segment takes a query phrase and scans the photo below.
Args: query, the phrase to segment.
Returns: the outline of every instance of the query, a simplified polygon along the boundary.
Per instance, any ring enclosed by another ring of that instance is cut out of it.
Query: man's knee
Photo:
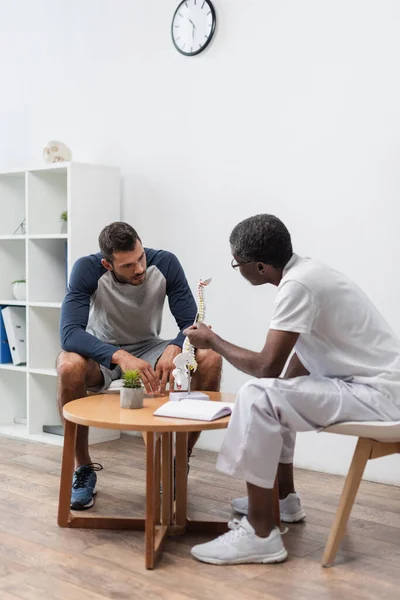
[[[251,379],[242,385],[239,390],[237,394],[237,402],[242,401],[246,403],[256,402],[259,398],[266,398],[267,393],[264,386],[261,385],[260,380],[256,379]]]
[[[220,355],[212,350],[198,350],[196,354],[196,359],[198,363],[199,370],[203,373],[209,371],[217,374],[222,371],[222,365],[223,361],[221,355]]]
[[[85,379],[87,367],[87,359],[76,353],[63,351],[58,355],[56,366],[58,375],[62,380],[67,378],[75,381]]]

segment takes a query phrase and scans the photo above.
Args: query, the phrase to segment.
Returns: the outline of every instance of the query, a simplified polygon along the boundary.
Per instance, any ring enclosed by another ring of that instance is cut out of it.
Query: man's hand
[[[183,331],[183,334],[188,337],[191,344],[196,348],[203,349],[207,349],[212,348],[212,344],[214,340],[218,337],[211,329],[203,323],[197,323]]]
[[[133,356],[124,350],[119,350],[113,354],[111,362],[118,365],[121,369],[123,373],[129,370],[139,370],[141,378],[147,393],[152,394],[159,392],[159,380],[156,375],[156,373],[152,367],[148,362]]]
[[[172,375],[172,372],[175,367],[173,361],[176,356],[182,352],[182,349],[178,346],[171,344],[167,346],[167,347],[159,359],[156,366],[156,373],[157,381],[161,383],[159,389],[161,394],[165,394],[166,385],[169,380],[169,388],[172,392],[174,388],[174,379]]]

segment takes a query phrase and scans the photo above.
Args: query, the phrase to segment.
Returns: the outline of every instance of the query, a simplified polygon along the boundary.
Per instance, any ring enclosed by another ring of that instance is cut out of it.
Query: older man
[[[226,341],[201,323],[185,331],[194,347],[214,350],[236,367],[254,377],[241,388],[217,465],[221,472],[245,479],[249,497],[233,500],[233,507],[246,516],[231,525],[231,531],[211,542],[193,547],[192,554],[199,560],[214,564],[265,563],[284,561],[287,555],[279,529],[274,527],[273,506],[273,484],[278,472],[282,517],[289,521],[301,520],[305,515],[294,487],[293,476],[293,456],[296,432],[315,430],[339,421],[358,420],[386,421],[400,420],[400,343],[388,325],[364,293],[349,279],[332,268],[293,253],[290,234],[284,224],[272,215],[262,214],[245,220],[235,227],[230,238],[234,267],[253,285],[273,284],[278,289],[271,322],[265,345],[259,353],[244,349]],[[279,378],[290,356],[290,362],[284,378]]]

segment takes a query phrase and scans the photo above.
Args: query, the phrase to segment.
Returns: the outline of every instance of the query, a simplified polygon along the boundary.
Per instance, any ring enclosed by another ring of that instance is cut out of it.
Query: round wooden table
[[[227,522],[218,520],[208,521],[189,520],[187,512],[187,445],[189,432],[220,429],[227,428],[229,421],[229,416],[211,422],[157,417],[153,415],[154,411],[169,399],[168,395],[161,397],[145,397],[143,409],[120,409],[120,394],[101,394],[75,400],[65,405],[63,411],[65,422],[64,442],[59,500],[58,523],[60,527],[123,529],[145,530],[145,564],[148,569],[153,569],[165,536],[181,534],[187,531],[200,531],[219,535],[227,530]],[[70,512],[70,502],[74,464],[77,425],[146,432],[146,511],[145,518],[128,517],[78,516]],[[206,392],[212,401],[234,401],[235,395],[216,392]],[[175,447],[176,465],[176,499],[174,503],[173,440],[174,433],[176,437]],[[160,494],[160,482],[163,488]]]

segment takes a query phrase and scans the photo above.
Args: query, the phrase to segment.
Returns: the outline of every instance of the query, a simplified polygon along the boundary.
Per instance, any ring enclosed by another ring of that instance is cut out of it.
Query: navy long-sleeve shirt
[[[62,304],[60,330],[62,350],[78,353],[110,368],[112,356],[119,348],[159,337],[162,323],[162,314],[165,298],[168,297],[170,309],[180,330],[176,338],[169,343],[182,347],[184,339],[182,331],[193,323],[196,316],[197,307],[183,270],[176,256],[167,251],[146,248],[147,269],[145,282],[139,286],[119,283],[101,264],[102,257],[101,253],[94,254],[78,259],[73,267],[66,296]]]

